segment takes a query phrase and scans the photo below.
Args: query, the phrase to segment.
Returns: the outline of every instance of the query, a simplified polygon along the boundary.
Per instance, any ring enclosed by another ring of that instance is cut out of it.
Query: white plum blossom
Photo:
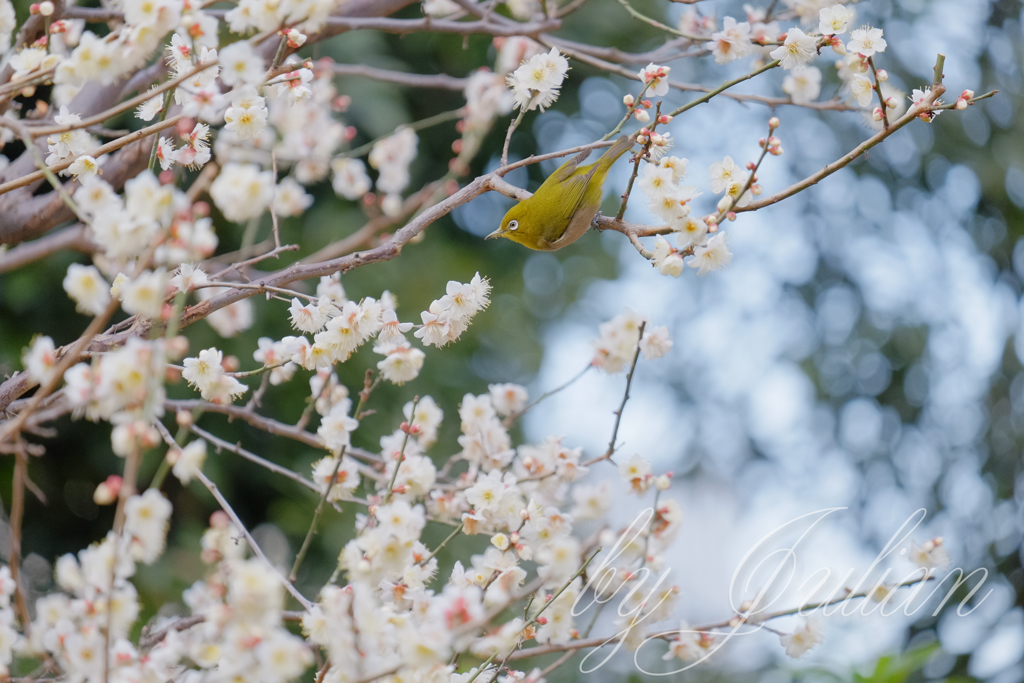
[[[207,442],[201,439],[196,439],[181,449],[176,449],[175,454],[176,458],[172,467],[172,474],[183,484],[188,484],[197,472],[201,471],[207,456]]]
[[[492,404],[498,414],[505,417],[518,414],[523,411],[527,404],[528,394],[526,388],[517,384],[507,383],[503,384],[490,384],[488,389]]]
[[[54,374],[58,360],[55,345],[51,337],[40,335],[33,338],[31,344],[25,351],[22,357],[23,366],[30,377],[35,381],[41,384],[48,382]]]
[[[272,204],[273,210],[279,217],[301,216],[313,203],[313,197],[307,193],[299,182],[291,177],[286,177],[277,186]]]
[[[53,165],[67,159],[89,153],[96,145],[91,136],[80,126],[60,133],[56,133],[47,137],[47,142],[50,153],[46,160],[47,165]],[[64,126],[74,126],[81,122],[80,115],[69,113],[67,106],[63,106],[54,118],[54,124]]]
[[[416,158],[418,143],[418,137],[413,129],[408,127],[403,127],[394,134],[376,143],[373,147],[368,157],[369,164],[380,172],[376,184],[378,190],[387,194],[401,193],[409,183],[409,165]]]
[[[822,8],[819,12],[819,32],[823,35],[838,35],[846,32],[850,21],[853,19],[854,12],[842,4],[837,4],[830,7]]]
[[[227,109],[224,116],[225,124],[225,130],[235,135],[240,140],[251,140],[259,137],[266,128],[269,114],[264,98],[260,96],[252,85],[242,85],[231,93],[231,104]]]
[[[812,616],[804,619],[803,624],[792,633],[780,635],[780,641],[787,655],[792,658],[799,658],[821,641],[823,634],[823,626],[819,618]]]
[[[621,372],[627,364],[631,362],[635,354],[640,335],[640,328],[647,318],[628,308],[611,320],[600,325],[599,330],[600,336],[591,342],[595,352],[592,363],[606,372],[611,374]]]
[[[161,314],[169,282],[166,272],[162,268],[154,271],[144,271],[137,277],[131,280],[123,286],[120,297],[122,307],[126,312],[157,320]]]
[[[862,74],[854,74],[849,82],[850,91],[859,106],[866,107],[870,105],[874,94],[874,87],[870,78]]]
[[[423,366],[425,355],[423,351],[407,344],[389,347],[383,352],[387,355],[383,360],[377,363],[377,367],[385,379],[394,384],[401,385],[416,378]]]
[[[793,28],[788,31],[783,45],[770,52],[770,57],[775,60],[780,60],[783,69],[788,70],[804,65],[813,60],[816,55],[817,41],[815,37],[806,35],[800,28]]]
[[[753,46],[751,42],[751,25],[747,22],[738,22],[732,17],[726,16],[723,21],[723,29],[711,35],[712,41],[708,44],[717,63],[724,64],[745,57],[753,52]]]
[[[639,343],[639,347],[643,355],[646,360],[652,360],[663,357],[672,348],[673,344],[667,326],[660,326],[652,328],[645,328],[644,336]]]
[[[851,38],[846,47],[850,53],[861,55],[865,58],[871,57],[876,53],[880,53],[885,51],[887,44],[883,37],[883,29],[877,28],[866,27],[851,31]]]
[[[76,311],[96,316],[101,314],[106,308],[110,300],[109,286],[95,266],[86,266],[76,263],[69,265],[67,274],[63,281],[63,288],[76,303]]]
[[[727,245],[726,233],[719,232],[708,240],[706,245],[700,246],[695,249],[693,258],[689,261],[689,266],[698,270],[698,275],[704,275],[714,270],[718,270],[728,265],[732,259],[732,254]]]
[[[666,66],[659,66],[652,63],[640,71],[638,75],[641,81],[647,85],[646,94],[650,96],[659,97],[666,95],[669,89],[669,83],[667,78],[671,68]]]
[[[228,220],[242,222],[259,216],[270,206],[274,195],[275,183],[272,171],[261,171],[257,165],[231,162],[225,165],[210,187],[210,194],[217,206]]]
[[[372,188],[372,182],[366,171],[365,163],[361,159],[347,158],[339,158],[331,161],[332,179],[332,187],[338,195],[350,200],[358,200]]]
[[[793,68],[787,75],[783,81],[782,90],[789,95],[795,104],[807,104],[813,102],[820,95],[822,75],[820,70],[812,66]]]
[[[219,58],[221,69],[220,77],[224,84],[229,86],[244,85],[258,86],[263,83],[266,73],[262,57],[256,53],[249,41],[241,40],[228,45],[219,51]]]

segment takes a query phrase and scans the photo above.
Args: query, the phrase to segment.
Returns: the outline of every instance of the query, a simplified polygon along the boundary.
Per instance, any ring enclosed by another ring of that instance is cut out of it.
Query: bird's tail
[[[616,160],[632,148],[634,144],[634,140],[627,135],[623,135],[616,141],[614,145],[607,150],[598,161],[599,164],[606,167],[610,167]]]

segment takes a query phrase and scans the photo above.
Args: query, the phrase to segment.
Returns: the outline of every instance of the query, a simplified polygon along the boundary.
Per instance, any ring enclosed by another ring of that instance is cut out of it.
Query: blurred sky
[[[623,457],[639,451],[659,470],[678,473],[671,495],[686,511],[685,529],[671,556],[672,579],[683,591],[679,615],[696,624],[729,615],[729,582],[737,562],[759,537],[793,518],[824,508],[847,507],[824,521],[800,554],[796,583],[821,566],[858,576],[915,509],[926,508],[928,517],[912,536],[918,542],[944,535],[953,565],[969,572],[1017,549],[1021,528],[1020,504],[996,498],[997,484],[984,470],[994,439],[1015,437],[999,434],[987,404],[1019,325],[1019,280],[1000,269],[989,252],[1014,246],[1003,218],[978,212],[983,189],[978,171],[939,135],[951,129],[995,158],[1011,201],[1024,207],[1024,162],[1011,147],[989,146],[992,130],[1010,127],[1020,102],[1020,16],[990,26],[991,5],[981,0],[908,1],[859,3],[857,22],[883,26],[890,47],[878,62],[904,92],[930,83],[936,52],[944,52],[948,102],[968,87],[980,93],[997,86],[1004,92],[966,112],[945,112],[934,125],[914,122],[857,162],[797,197],[726,225],[735,259],[729,269],[699,279],[691,270],[678,279],[662,277],[618,234],[595,235],[621,262],[618,280],[595,282],[565,316],[547,326],[544,367],[531,388],[534,395],[561,384],[586,365],[597,326],[630,306],[671,329],[675,347],[666,359],[641,363],[620,432]],[[994,572],[981,592],[994,591],[980,609],[964,618],[947,609],[935,628],[944,650],[925,670],[931,677],[948,673],[957,655],[973,651],[969,673],[998,682],[1024,679],[1024,615],[1006,578]],[[741,165],[755,157],[770,111],[718,98],[679,117],[668,126],[677,142],[671,153],[690,159],[688,183],[703,187],[695,214],[713,211],[707,167],[728,153]],[[778,110],[785,156],[767,159],[759,175],[766,193],[776,192],[840,156],[872,133],[860,113],[814,112],[789,107]],[[626,379],[593,372],[527,417],[529,439],[558,434],[592,454],[604,452]],[[838,673],[904,646],[910,617],[827,618],[825,643],[793,666],[824,666]],[[585,143],[606,132],[620,115],[624,83],[593,77],[581,86],[581,112],[571,117],[553,110],[537,118],[533,130],[542,153]],[[540,310],[563,276],[564,259],[538,253],[525,265],[524,282]],[[753,670],[786,659],[775,636],[764,633],[742,639],[727,666]],[[673,63],[673,77],[713,84],[747,68],[738,64],[708,70],[706,61]],[[507,204],[491,194],[465,208],[459,223],[494,225]],[[773,74],[737,90],[779,96],[782,74]],[[823,100],[838,88],[830,50],[817,63],[824,73]],[[595,680],[612,680],[633,669],[629,658],[620,654]],[[626,220],[658,224],[639,196],[629,204]],[[642,507],[636,500],[616,500],[615,518],[626,519]],[[619,163],[607,193],[621,194],[629,169]],[[611,466],[597,466],[590,479],[618,476]],[[1024,382],[1019,375],[1010,392],[1017,407]],[[1024,267],[1024,250],[1014,250],[1014,264]],[[891,563],[903,577],[910,564]],[[1016,350],[1024,358],[1024,334]]]

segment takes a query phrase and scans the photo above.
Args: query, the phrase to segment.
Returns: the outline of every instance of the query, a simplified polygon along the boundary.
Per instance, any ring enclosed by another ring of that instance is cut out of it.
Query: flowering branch
[[[771,196],[734,209],[735,213],[757,210],[779,202],[804,190],[845,167],[900,129],[914,120],[923,111],[931,110],[932,106],[945,91],[945,87],[940,83],[932,88],[925,101],[919,106],[913,107],[903,116],[896,121],[892,122],[889,128],[885,128],[861,144],[839,159],[827,165],[822,169],[782,191]]]

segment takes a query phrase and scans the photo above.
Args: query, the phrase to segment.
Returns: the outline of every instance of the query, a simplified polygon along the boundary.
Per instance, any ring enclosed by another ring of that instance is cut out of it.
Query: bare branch
[[[364,65],[344,64],[335,63],[330,67],[333,74],[340,76],[362,76],[370,79],[414,87],[433,88],[456,91],[462,91],[465,87],[467,79],[454,77],[446,74],[417,74],[388,70]]]
[[[92,253],[96,247],[88,237],[86,226],[78,224],[69,227],[31,242],[25,243],[11,249],[0,255],[0,273],[10,272],[29,264],[65,250],[73,250],[85,253]]]

